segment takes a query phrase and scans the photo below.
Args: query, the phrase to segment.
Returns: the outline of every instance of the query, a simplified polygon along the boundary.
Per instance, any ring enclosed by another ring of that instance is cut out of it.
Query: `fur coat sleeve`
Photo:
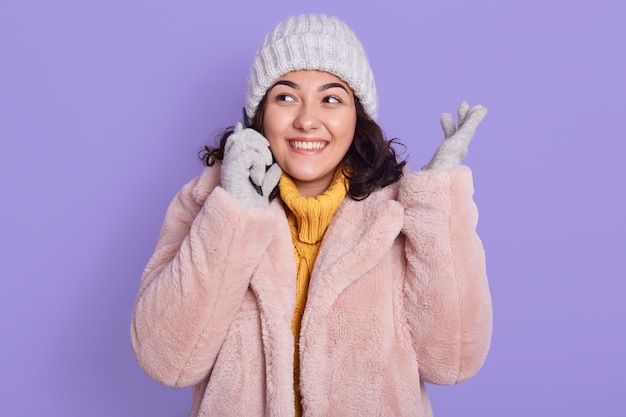
[[[198,383],[210,372],[230,324],[248,288],[252,272],[271,241],[275,228],[275,214],[269,210],[249,209],[240,204],[218,185],[219,167],[205,168],[204,174],[184,186],[169,206],[154,253],[144,271],[134,308],[131,329],[131,341],[138,363],[150,377],[163,384],[173,386],[186,386]]]
[[[443,172],[418,172],[407,175],[399,182],[398,199],[405,209],[404,225],[402,232],[405,238],[405,249],[407,274],[404,284],[404,299],[411,338],[421,367],[420,374],[423,381],[438,384],[453,384],[466,380],[475,374],[483,364],[490,344],[492,325],[492,305],[486,277],[485,258],[481,242],[476,232],[478,212],[472,198],[473,188],[471,172],[466,166]]]

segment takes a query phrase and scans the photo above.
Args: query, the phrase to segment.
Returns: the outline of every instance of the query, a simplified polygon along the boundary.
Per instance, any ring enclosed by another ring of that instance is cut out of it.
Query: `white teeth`
[[[294,149],[307,150],[317,150],[322,149],[326,146],[326,142],[317,142],[297,141],[291,141],[289,142],[290,146]]]

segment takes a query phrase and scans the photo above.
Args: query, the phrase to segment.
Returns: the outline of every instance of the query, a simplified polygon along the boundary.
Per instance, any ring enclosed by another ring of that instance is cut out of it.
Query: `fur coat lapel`
[[[296,269],[291,235],[282,204],[277,200],[272,203],[270,208],[276,212],[277,222],[277,229],[267,254],[262,260],[250,283],[250,288],[254,295],[260,311],[260,321],[266,371],[266,397],[267,405],[266,416],[286,416],[293,413],[293,336],[291,332],[291,321],[294,313],[295,303]]]
[[[404,218],[403,207],[396,201],[390,200],[389,190],[375,192],[363,201],[356,201],[347,197],[337,211],[326,233],[316,260],[309,286],[307,304],[302,324],[303,332],[312,318],[306,311],[313,311],[316,319],[326,316],[339,295],[353,282],[364,275],[385,256],[401,230]]]
[[[309,286],[309,293],[301,330],[315,332],[316,323],[322,323],[339,295],[353,282],[363,276],[386,255],[401,230],[404,219],[403,207],[397,202],[390,199],[387,192],[379,192],[362,201],[356,201],[346,198],[335,214],[330,224],[319,252]],[[293,363],[289,358],[293,357],[293,341],[290,329],[295,303],[295,263],[290,231],[281,203],[275,200],[271,205],[277,216],[277,230],[268,251],[268,256],[264,258],[250,284],[260,309],[265,361],[267,372],[266,396],[269,415],[289,415],[288,407],[292,402],[292,391]]]

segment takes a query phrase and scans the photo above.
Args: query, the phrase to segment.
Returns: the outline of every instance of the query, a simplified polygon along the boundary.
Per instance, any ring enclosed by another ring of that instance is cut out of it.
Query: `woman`
[[[244,113],[249,129],[239,125],[224,132],[219,148],[207,148],[203,156],[208,167],[177,194],[168,210],[155,252],[144,271],[134,310],[131,337],[137,361],[148,375],[163,384],[180,387],[194,385],[191,416],[432,416],[424,383],[454,384],[474,376],[485,360],[491,337],[491,303],[481,242],[475,231],[477,217],[470,170],[460,165],[475,130],[487,111],[461,104],[457,129],[449,114],[442,117],[445,139],[429,163],[420,172],[410,173],[376,124],[377,98],[373,75],[359,40],[342,21],[323,15],[303,15],[285,20],[268,33],[252,64]]]

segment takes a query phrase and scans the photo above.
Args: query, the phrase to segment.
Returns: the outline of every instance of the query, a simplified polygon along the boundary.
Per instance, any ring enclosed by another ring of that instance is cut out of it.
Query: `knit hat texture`
[[[377,115],[378,101],[374,77],[362,45],[352,30],[343,22],[336,18],[320,14],[308,14],[289,18],[277,24],[265,37],[255,56],[248,79],[245,110],[248,121],[252,119],[262,98],[277,79],[289,72],[299,70],[319,70],[333,74],[348,84],[360,101],[366,113],[374,120]]]

